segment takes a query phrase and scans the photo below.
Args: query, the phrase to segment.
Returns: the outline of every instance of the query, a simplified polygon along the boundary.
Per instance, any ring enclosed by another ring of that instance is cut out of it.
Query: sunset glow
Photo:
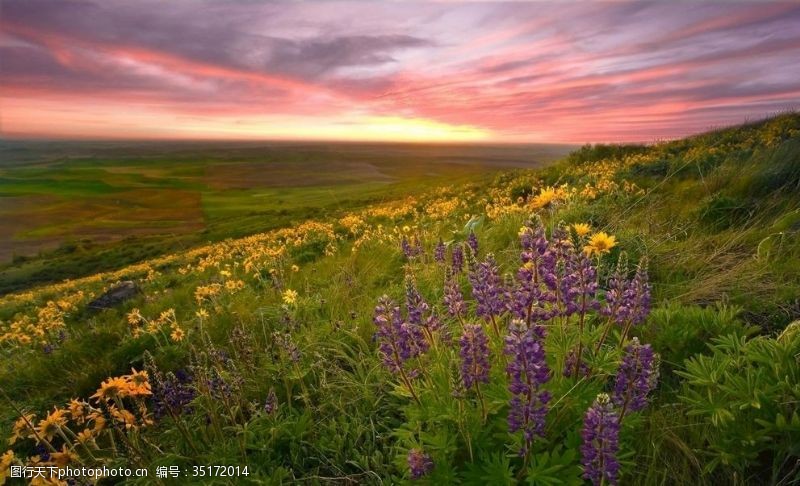
[[[674,137],[797,108],[800,101],[800,12],[798,4],[590,3],[272,3],[177,0],[169,2],[4,0],[0,28],[0,129],[6,137],[268,139],[537,142],[642,141]]]

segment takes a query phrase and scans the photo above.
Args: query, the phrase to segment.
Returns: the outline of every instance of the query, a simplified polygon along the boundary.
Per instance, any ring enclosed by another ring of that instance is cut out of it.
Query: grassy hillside
[[[554,145],[493,146],[380,144],[266,143],[113,142],[0,142],[0,294],[109,270],[207,243],[285,227],[310,218],[335,218],[349,211],[443,184],[476,180],[501,169],[520,166],[539,167],[565,155],[569,147]]]
[[[311,219],[291,227],[178,252],[117,270],[0,298],[0,434],[13,438],[1,465],[42,463],[148,467],[151,477],[128,482],[151,485],[157,466],[179,466],[186,482],[246,483],[389,483],[410,481],[479,484],[796,484],[800,477],[800,323],[800,144],[800,115],[789,114],[761,122],[651,146],[586,146],[546,170],[501,172],[494,180],[445,185],[414,197],[402,197],[331,218]],[[85,304],[120,280],[135,280],[142,294],[116,308],[94,313]],[[192,478],[199,465],[247,466],[248,477]]]

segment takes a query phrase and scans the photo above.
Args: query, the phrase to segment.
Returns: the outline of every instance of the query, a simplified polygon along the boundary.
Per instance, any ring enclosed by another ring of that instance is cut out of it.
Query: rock
[[[101,310],[111,308],[118,305],[139,293],[139,290],[136,284],[132,281],[123,281],[118,285],[111,288],[101,296],[88,304],[88,309]]]

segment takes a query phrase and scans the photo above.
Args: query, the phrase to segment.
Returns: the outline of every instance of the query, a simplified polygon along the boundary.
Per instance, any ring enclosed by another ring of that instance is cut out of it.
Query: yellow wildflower
[[[77,434],[77,439],[79,443],[84,444],[93,441],[94,437],[94,433],[90,428],[86,428]]]
[[[587,236],[591,231],[591,227],[589,224],[583,223],[576,223],[578,224],[573,224],[572,226],[577,236],[582,237]]]
[[[60,428],[66,424],[67,420],[65,416],[65,410],[61,409],[54,409],[54,411],[40,421],[36,428],[36,431],[40,438],[44,438],[45,440],[50,441],[60,429]]]
[[[600,255],[604,253],[608,253],[617,244],[615,236],[611,236],[604,232],[598,232],[590,237],[589,244],[584,247],[584,252],[590,256],[594,254]]]
[[[12,434],[8,441],[9,445],[13,445],[18,439],[24,438],[26,432],[30,431],[30,426],[36,418],[34,414],[25,414],[24,417],[19,417],[14,424],[12,430]]]
[[[89,398],[93,398],[105,400],[116,398],[121,398],[127,395],[130,388],[130,383],[122,377],[115,377],[107,379],[103,382],[94,395]]]
[[[182,328],[178,327],[175,327],[170,335],[171,339],[174,341],[179,342],[183,340],[185,336],[185,333]]]
[[[283,302],[288,305],[294,305],[296,302],[298,296],[297,292],[291,289],[287,289],[287,290],[283,292]]]

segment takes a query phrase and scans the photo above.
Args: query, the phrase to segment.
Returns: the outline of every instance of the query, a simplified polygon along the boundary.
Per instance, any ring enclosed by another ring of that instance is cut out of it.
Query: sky
[[[546,142],[563,143],[649,141],[673,138],[800,108],[800,3],[583,2],[434,2],[283,2],[176,0],[1,0],[0,5],[0,131],[3,137],[102,139],[289,139],[475,142]]]

